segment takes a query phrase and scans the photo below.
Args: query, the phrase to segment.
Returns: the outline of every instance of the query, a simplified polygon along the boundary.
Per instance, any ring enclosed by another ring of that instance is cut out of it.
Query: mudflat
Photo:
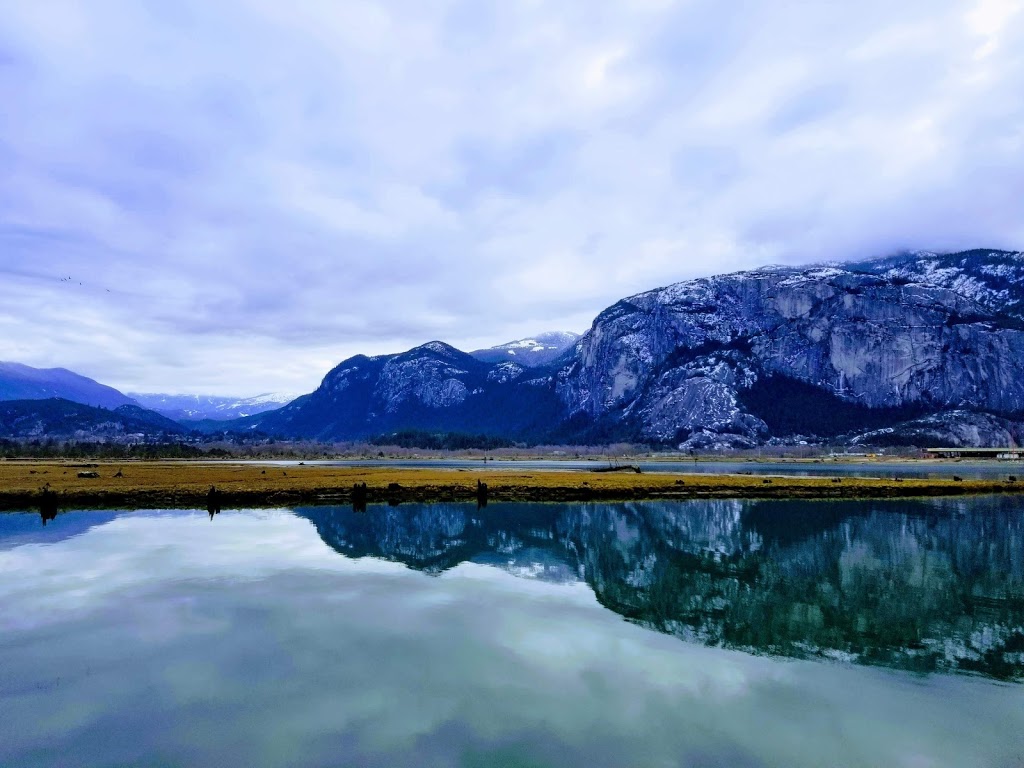
[[[723,498],[813,498],[830,499],[947,496],[990,493],[1016,493],[1024,491],[1024,482],[943,478],[888,478],[759,476],[727,474],[638,473],[633,471],[536,470],[532,471],[384,466],[344,467],[176,461],[102,462],[0,460],[0,508],[12,509],[36,506],[45,495],[61,507],[165,507],[203,506],[211,487],[216,488],[220,504],[240,506],[275,506],[292,504],[349,503],[356,497],[368,502],[515,501],[561,501]],[[354,485],[367,487],[353,493]]]

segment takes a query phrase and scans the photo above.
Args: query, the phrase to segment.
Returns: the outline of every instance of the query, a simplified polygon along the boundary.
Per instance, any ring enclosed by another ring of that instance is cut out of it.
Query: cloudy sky
[[[330,367],[350,354],[395,352],[438,337],[468,350],[547,330],[585,330],[596,313],[622,296],[686,278],[763,265],[863,257],[903,248],[1024,247],[1024,0],[791,1],[633,0],[412,0],[333,2],[259,0],[91,2],[0,0],[0,358],[40,366],[65,366],[126,390],[235,394],[311,390]]]

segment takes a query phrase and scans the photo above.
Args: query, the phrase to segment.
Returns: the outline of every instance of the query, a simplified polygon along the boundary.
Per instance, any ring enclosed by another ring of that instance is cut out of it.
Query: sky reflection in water
[[[387,765],[1014,766],[1024,763],[1024,688],[1019,679],[1024,569],[1024,510],[1016,499],[884,503],[700,502],[686,504],[429,506],[373,507],[363,516],[339,508],[224,512],[211,521],[205,512],[67,512],[42,527],[38,515],[0,515],[0,765]],[[906,669],[959,669],[976,674],[916,674]]]

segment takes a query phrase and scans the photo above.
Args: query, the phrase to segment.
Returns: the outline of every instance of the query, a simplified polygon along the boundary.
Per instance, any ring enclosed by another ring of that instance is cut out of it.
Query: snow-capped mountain
[[[247,398],[193,395],[176,395],[145,393],[131,393],[131,397],[142,406],[177,421],[196,421],[205,419],[221,421],[254,415],[282,407],[296,398],[295,394],[267,393]]]
[[[536,336],[506,343],[487,349],[477,350],[470,353],[473,357],[484,362],[495,363],[505,361],[514,362],[525,367],[534,367],[550,363],[561,355],[579,339],[579,335],[571,332],[546,332]]]
[[[527,365],[543,336],[468,355],[437,341],[398,355],[350,358],[328,374],[317,391],[258,421],[262,429],[286,435],[346,439],[401,429],[468,431],[532,440],[595,442],[631,438],[689,448],[753,445],[773,437],[867,435],[892,443],[924,439],[937,444],[1004,444],[1024,439],[1024,255],[1014,252],[980,250],[954,254],[911,253],[862,262],[794,268],[772,267],[682,282],[623,299],[600,313],[589,330],[577,340],[562,335],[563,349],[549,364]]]

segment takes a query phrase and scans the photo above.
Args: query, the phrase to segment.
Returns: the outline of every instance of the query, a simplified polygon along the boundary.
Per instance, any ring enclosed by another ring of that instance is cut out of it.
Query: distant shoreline
[[[332,467],[314,464],[282,466],[255,463],[167,461],[128,462],[0,461],[0,510],[37,509],[44,499],[42,488],[49,488],[48,499],[60,509],[84,507],[139,508],[206,507],[210,487],[216,487],[218,503],[224,507],[270,507],[324,504],[352,505],[355,496],[367,503],[472,502],[482,498],[479,483],[487,484],[483,496],[488,502],[521,501],[545,502],[722,499],[879,499],[1024,492],[1024,482],[943,478],[890,479],[853,477],[667,473],[622,471],[488,469],[481,460],[479,468],[413,468],[400,466]],[[366,483],[366,488],[353,494],[353,485]],[[96,473],[97,477],[79,477],[79,473]]]

